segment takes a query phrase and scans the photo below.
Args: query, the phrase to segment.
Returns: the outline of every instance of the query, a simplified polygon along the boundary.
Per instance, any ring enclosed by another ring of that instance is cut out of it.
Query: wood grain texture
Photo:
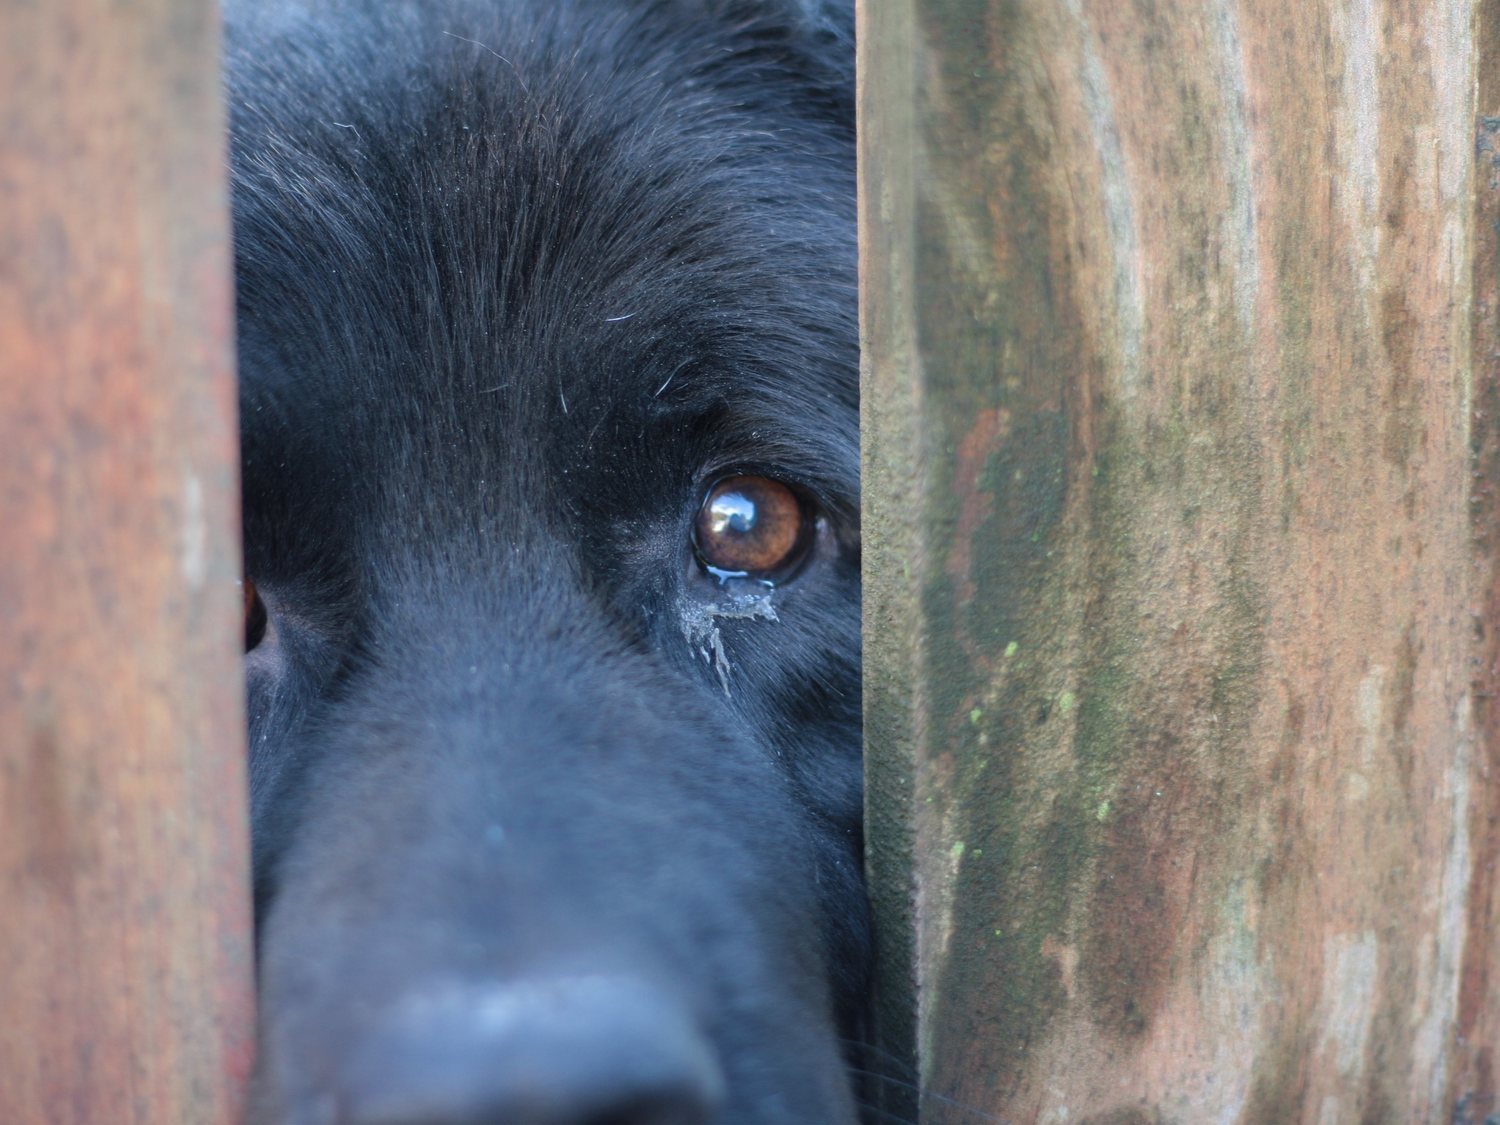
[[[217,15],[211,4],[180,0],[98,4],[84,0],[0,0],[0,637],[0,1058],[0,1122],[212,1123],[237,1121],[251,1053],[251,962],[238,600],[238,512],[223,118],[217,82]]]
[[[1500,1112],[1500,1081],[1495,1054],[1500,1036],[1500,882],[1495,876],[1500,858],[1500,786],[1491,779],[1500,778],[1500,1],[1485,0],[1479,5],[1477,51],[1478,61],[1472,323],[1475,391],[1473,415],[1474,477],[1469,498],[1479,594],[1473,667],[1479,770],[1488,783],[1473,785],[1468,812],[1471,831],[1470,881],[1466,903],[1455,1038],[1455,1071],[1451,1084],[1456,1094],[1454,1125],[1492,1122]]]
[[[1500,464],[1494,185],[1494,126],[1496,88],[1475,45],[1495,39],[1495,3],[1466,0],[1065,0],[864,0],[860,19],[866,385],[867,706],[872,833],[902,822],[916,863],[913,882],[871,843],[889,981],[910,983],[923,1121],[1481,1121],[1497,1108],[1493,1056],[1500,1020],[1495,884],[1500,831],[1496,533]]]

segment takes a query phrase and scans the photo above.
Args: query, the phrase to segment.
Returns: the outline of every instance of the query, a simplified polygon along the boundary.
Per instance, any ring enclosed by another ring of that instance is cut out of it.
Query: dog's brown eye
[[[247,578],[243,582],[244,604],[244,650],[247,654],[255,649],[264,638],[268,622],[266,609],[252,581]]]
[[[745,475],[726,478],[713,485],[697,515],[694,538],[701,563],[713,571],[770,580],[784,574],[802,557],[810,540],[811,521],[803,501],[786,485],[766,477]]]

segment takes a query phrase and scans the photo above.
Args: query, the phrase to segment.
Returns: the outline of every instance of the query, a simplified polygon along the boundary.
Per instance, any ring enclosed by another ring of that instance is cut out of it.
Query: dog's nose
[[[382,1014],[350,1045],[338,1090],[339,1121],[357,1125],[706,1125],[715,1119],[723,1091],[722,1073],[709,1045],[682,1007],[639,980],[619,977],[571,976],[488,985],[451,985],[414,992]]]

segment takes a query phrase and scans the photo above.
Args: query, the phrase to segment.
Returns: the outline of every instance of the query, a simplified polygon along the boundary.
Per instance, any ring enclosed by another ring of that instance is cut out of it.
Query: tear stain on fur
[[[717,618],[742,619],[758,618],[774,622],[779,620],[769,594],[730,595],[724,602],[713,604],[685,601],[680,604],[680,621],[684,636],[691,648],[716,670],[726,697],[730,697],[729,675],[731,665],[726,653]]]

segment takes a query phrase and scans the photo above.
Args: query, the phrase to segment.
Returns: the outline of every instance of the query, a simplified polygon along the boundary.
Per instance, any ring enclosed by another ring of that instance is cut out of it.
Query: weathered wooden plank
[[[1473,786],[1468,811],[1470,830],[1470,878],[1465,905],[1457,1019],[1454,1029],[1455,1064],[1450,1086],[1454,1101],[1453,1125],[1493,1121],[1500,1110],[1500,1077],[1496,1073],[1495,1053],[1500,1035],[1500,892],[1496,874],[1500,854],[1500,737],[1500,1],[1482,0],[1478,10],[1476,52],[1478,63],[1473,271],[1472,342],[1474,389],[1473,425],[1474,477],[1469,498],[1477,577],[1475,650],[1471,658],[1477,736],[1474,750],[1482,782]]]
[[[216,10],[198,0],[138,0],[132,4],[0,1],[0,636],[0,1013],[0,1122],[205,1122],[237,1121],[251,1048],[249,910],[238,602],[237,493],[223,123],[218,87]]]
[[[869,1060],[865,1097],[897,1120],[914,1120],[917,1109],[915,1057],[916,864],[912,798],[918,730],[923,723],[925,684],[911,672],[922,664],[923,619],[912,593],[912,579],[925,555],[915,516],[927,488],[923,472],[926,463],[920,431],[923,391],[913,319],[913,220],[914,54],[907,48],[913,33],[909,4],[860,2],[858,84],[861,91],[859,197],[861,260],[861,355],[862,525],[876,530],[863,543],[863,688],[866,755],[866,864],[877,915],[877,967],[870,1033],[880,1052]],[[876,81],[870,66],[882,68]]]
[[[1494,201],[1475,189],[1476,9],[1469,0],[1131,0],[1028,4],[1013,0],[865,0],[862,22],[868,628],[899,624],[899,640],[870,642],[866,668],[873,831],[906,818],[917,858],[915,888],[874,862],[885,933],[915,945],[916,1042],[926,1121],[1028,1120],[1325,1121],[1483,1120],[1494,1104],[1497,809],[1495,690],[1495,473]]]

